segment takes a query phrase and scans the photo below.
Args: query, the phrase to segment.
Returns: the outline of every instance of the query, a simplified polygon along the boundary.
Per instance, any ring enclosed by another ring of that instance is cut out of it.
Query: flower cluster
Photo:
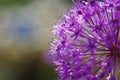
[[[60,20],[53,26],[54,30],[53,31],[56,37],[52,40],[50,54],[52,56],[53,62],[56,67],[56,71],[58,74],[58,80],[118,80],[118,76],[120,71],[120,0],[109,0],[97,1],[93,0],[83,1],[77,0],[74,4],[66,14],[62,16]]]

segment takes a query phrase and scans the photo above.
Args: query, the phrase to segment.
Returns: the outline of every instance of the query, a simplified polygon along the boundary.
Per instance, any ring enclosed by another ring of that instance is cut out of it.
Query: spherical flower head
[[[63,15],[59,21],[53,26],[53,32],[56,37],[53,40],[51,44],[50,55],[56,68],[56,72],[58,73],[58,79],[61,80],[118,80],[118,76],[120,72],[120,0],[104,0],[100,1],[96,0],[88,0],[84,1],[80,0],[75,0],[74,4],[67,13]]]

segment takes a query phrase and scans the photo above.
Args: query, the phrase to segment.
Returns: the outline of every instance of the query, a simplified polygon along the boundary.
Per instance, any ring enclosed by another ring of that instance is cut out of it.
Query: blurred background
[[[69,9],[67,8],[72,5],[72,0],[0,0],[0,80],[55,80],[56,78],[56,74],[53,67],[47,58],[46,54],[49,47],[49,44],[53,36],[51,32],[52,26],[65,11]]]

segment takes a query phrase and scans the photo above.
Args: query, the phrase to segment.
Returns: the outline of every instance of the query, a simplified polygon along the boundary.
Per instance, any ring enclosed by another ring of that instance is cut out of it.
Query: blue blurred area
[[[32,44],[34,38],[33,38],[34,24],[33,26],[34,22],[32,22],[31,18],[28,18],[31,16],[24,16],[24,14],[20,13],[22,14],[18,13],[14,13],[14,15],[13,15],[9,24],[10,24],[9,27],[10,25],[10,29],[7,29],[10,31],[7,31],[11,33],[10,37],[11,36],[13,36],[13,38],[16,42],[22,44],[20,43],[24,43],[24,45],[28,43],[28,44]]]
[[[14,33],[18,35],[17,36],[23,37],[27,37],[31,36],[32,32],[32,26],[31,28],[32,25],[30,21],[29,23],[29,21],[24,19],[24,18],[20,20],[18,17],[18,21],[16,18],[15,20],[15,24],[13,23],[14,24],[13,27],[14,25],[16,29],[14,30],[16,31],[12,31],[17,33]]]

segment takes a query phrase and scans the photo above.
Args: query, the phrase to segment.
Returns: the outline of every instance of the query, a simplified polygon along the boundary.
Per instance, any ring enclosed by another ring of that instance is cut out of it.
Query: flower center
[[[111,48],[110,51],[110,55],[114,57],[119,57],[120,59],[120,49],[115,47],[113,48]]]
[[[111,51],[112,54],[116,54],[120,55],[120,49],[116,48],[115,48],[112,50]]]

